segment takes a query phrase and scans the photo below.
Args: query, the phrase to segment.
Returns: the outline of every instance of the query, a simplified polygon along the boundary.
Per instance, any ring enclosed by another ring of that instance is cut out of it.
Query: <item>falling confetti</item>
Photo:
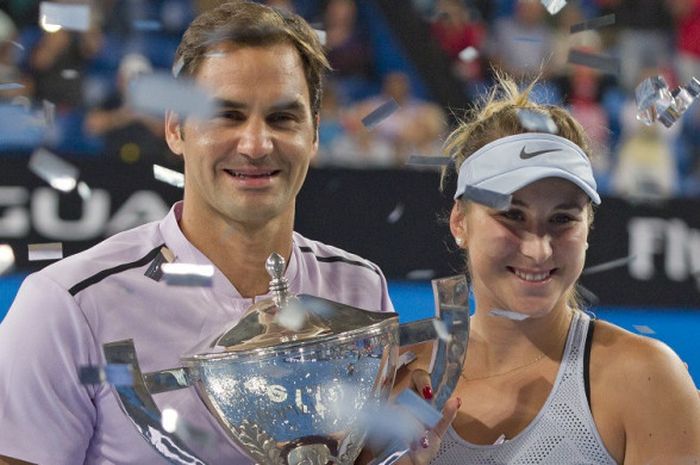
[[[362,124],[368,129],[373,128],[390,116],[400,108],[399,104],[392,98],[385,102],[362,119]]]
[[[46,243],[28,244],[28,260],[31,261],[56,260],[63,258],[63,252],[62,243],[58,242],[59,243]]]
[[[163,276],[166,284],[173,286],[208,287],[212,286],[212,281],[214,273],[214,269],[213,265],[203,265],[180,263],[162,263]]]

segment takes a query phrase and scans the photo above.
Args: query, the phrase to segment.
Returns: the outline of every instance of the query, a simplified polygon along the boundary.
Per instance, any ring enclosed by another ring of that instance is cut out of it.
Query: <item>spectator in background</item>
[[[552,50],[552,31],[545,21],[547,12],[539,2],[529,1],[520,1],[515,6],[515,14],[511,17],[503,17],[496,20],[488,44],[488,53],[493,65],[517,79],[529,76],[541,74],[544,78],[548,78],[550,65],[549,60]]]
[[[679,174],[677,169],[676,144],[681,128],[681,121],[668,128],[657,122],[648,127],[636,119],[637,108],[634,96],[630,95],[621,112],[621,122],[622,130],[621,139],[617,152],[617,162],[613,172],[612,185],[615,194],[636,201],[653,201],[665,199],[677,194],[679,187]],[[658,68],[650,67],[643,69],[637,78],[639,82],[648,77],[663,74]]]
[[[0,83],[15,83],[20,84],[24,87],[17,89],[8,89],[0,91],[0,102],[5,102],[12,101],[19,97],[29,98],[33,92],[33,82],[30,77],[21,72],[17,64],[18,49],[16,45],[11,43],[17,39],[17,30],[11,18],[0,10]]]
[[[404,166],[409,155],[414,154],[432,155],[440,153],[441,139],[446,129],[446,120],[443,110],[436,104],[416,98],[412,95],[408,76],[401,72],[391,72],[383,80],[382,93],[377,96],[364,100],[351,108],[348,113],[349,123],[351,128],[359,127],[361,119],[392,98],[400,105],[397,110],[371,130],[379,138],[390,144],[393,148],[395,166]]]
[[[102,46],[103,36],[95,21],[92,28],[86,32],[75,32],[62,29],[55,32],[45,32],[32,52],[30,62],[30,70],[35,78],[37,99],[45,99],[54,103],[59,108],[69,109],[83,106],[82,88],[83,84],[83,73],[89,60],[98,54]]]
[[[680,82],[684,84],[688,82],[692,77],[696,77],[700,78],[700,0],[668,0],[674,18],[676,35],[675,42],[675,69]]]
[[[670,68],[672,60],[671,38],[673,23],[667,0],[597,0],[604,13],[615,13],[616,19],[618,56],[622,57],[621,62],[621,83],[627,91],[633,91],[638,83],[637,79],[643,67],[653,63],[657,67],[664,70]]]
[[[373,84],[374,70],[373,55],[368,39],[357,26],[357,6],[353,0],[330,0],[324,14],[324,24],[326,35],[326,52],[333,71],[329,77],[336,83],[342,104],[347,104],[366,97],[372,94]]]
[[[152,73],[152,66],[148,59],[138,54],[128,54],[121,60],[118,71],[116,90],[100,107],[90,110],[85,119],[85,130],[88,134],[102,138],[105,145],[105,156],[121,158],[124,162],[135,162],[141,159],[148,162],[162,163],[169,153],[167,146],[163,140],[164,126],[162,119],[138,113],[131,109],[126,101],[129,83],[140,75]]]

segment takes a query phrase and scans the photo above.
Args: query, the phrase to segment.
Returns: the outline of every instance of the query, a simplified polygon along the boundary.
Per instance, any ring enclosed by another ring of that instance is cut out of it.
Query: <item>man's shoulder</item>
[[[154,259],[164,244],[164,240],[158,228],[159,222],[151,222],[116,234],[83,251],[65,258],[48,266],[37,273],[49,278],[67,290],[76,289],[101,276],[146,265]]]
[[[317,262],[330,264],[334,263],[340,265],[338,269],[344,269],[350,271],[357,271],[370,272],[381,277],[382,273],[380,269],[375,263],[360,256],[335,246],[329,245],[322,242],[306,238],[300,234],[295,232],[294,235],[294,242],[304,257]]]

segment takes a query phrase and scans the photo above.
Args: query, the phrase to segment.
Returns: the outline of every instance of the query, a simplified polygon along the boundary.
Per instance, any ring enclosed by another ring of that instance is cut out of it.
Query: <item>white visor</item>
[[[501,138],[486,145],[464,160],[459,171],[455,200],[461,198],[469,186],[508,195],[540,179],[551,177],[563,178],[573,183],[583,190],[595,204],[601,204],[590,161],[581,148],[566,138],[546,133],[524,133]]]

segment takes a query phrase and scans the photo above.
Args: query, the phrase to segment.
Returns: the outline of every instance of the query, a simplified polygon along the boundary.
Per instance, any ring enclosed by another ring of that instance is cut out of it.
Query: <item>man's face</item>
[[[196,77],[196,82],[213,96],[219,107],[215,116],[206,120],[189,118],[184,122],[171,113],[166,118],[166,138],[172,150],[183,156],[185,165],[185,212],[196,212],[197,221],[223,221],[257,227],[280,217],[293,220],[295,199],[304,181],[310,161],[317,151],[317,140],[314,122],[310,107],[309,92],[300,56],[293,46],[286,44],[261,47],[243,47],[224,42],[216,46],[202,63]]]

